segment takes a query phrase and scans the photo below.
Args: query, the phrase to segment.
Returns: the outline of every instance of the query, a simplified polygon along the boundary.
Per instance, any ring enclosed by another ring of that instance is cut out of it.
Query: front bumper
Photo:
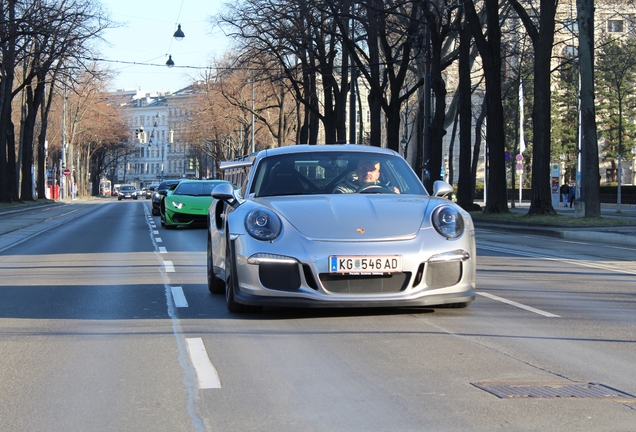
[[[166,209],[165,212],[165,223],[168,225],[192,226],[201,227],[205,227],[207,222],[207,213],[203,214],[196,214],[180,212],[176,212],[172,210]]]
[[[428,306],[469,303],[475,299],[475,275],[476,271],[474,234],[468,232],[460,239],[448,240],[440,238],[432,229],[421,231],[415,239],[397,241],[352,243],[301,241],[295,245],[288,241],[284,247],[275,248],[275,243],[256,242],[248,236],[240,235],[229,243],[235,257],[232,273],[237,275],[234,291],[236,301],[243,304],[259,306],[322,307],[393,307]],[[402,272],[382,275],[344,275],[328,273],[328,258],[332,254],[351,255],[402,255],[403,265]]]

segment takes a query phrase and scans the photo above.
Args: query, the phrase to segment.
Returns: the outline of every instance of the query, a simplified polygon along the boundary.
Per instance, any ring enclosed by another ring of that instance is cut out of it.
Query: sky
[[[106,30],[102,37],[106,40],[99,45],[100,59],[107,60],[100,64],[116,73],[108,90],[134,90],[140,87],[146,92],[153,93],[161,91],[174,92],[185,87],[200,76],[213,57],[221,57],[223,53],[229,49],[228,42],[220,28],[212,28],[209,18],[221,11],[224,0],[100,0],[110,19],[120,24],[115,28]],[[177,41],[172,37],[179,23],[185,35],[183,40]],[[174,68],[168,68],[165,64],[170,54],[175,64]]]

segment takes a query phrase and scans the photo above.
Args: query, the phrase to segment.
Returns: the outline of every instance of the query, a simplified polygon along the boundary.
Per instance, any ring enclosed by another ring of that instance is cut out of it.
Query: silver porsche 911
[[[435,182],[433,197],[429,195],[412,169],[400,155],[391,150],[357,145],[297,145],[261,151],[252,158],[222,163],[226,179],[243,186],[238,191],[228,184],[217,185],[212,192],[213,200],[208,217],[207,277],[210,293],[225,293],[228,310],[232,312],[257,310],[264,306],[317,307],[376,307],[435,306],[466,307],[475,297],[476,252],[473,223],[468,213],[443,196],[452,192],[452,186],[442,181]]]

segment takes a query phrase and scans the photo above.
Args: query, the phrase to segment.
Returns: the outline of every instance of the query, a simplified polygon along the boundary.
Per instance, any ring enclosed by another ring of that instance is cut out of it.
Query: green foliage
[[[559,70],[559,81],[557,89],[552,94],[553,98],[551,108],[552,113],[551,150],[551,161],[559,161],[564,156],[565,171],[568,178],[574,178],[574,174],[576,169],[578,142],[578,70],[574,64],[571,57],[567,55],[563,57]]]
[[[636,41],[633,37],[622,40],[607,37],[602,40],[602,47],[599,52],[596,78],[597,100],[597,119],[599,127],[599,134],[604,138],[603,159],[615,162],[619,154],[628,159],[632,156],[630,151],[636,144],[636,125],[634,121],[633,112],[636,107]]]

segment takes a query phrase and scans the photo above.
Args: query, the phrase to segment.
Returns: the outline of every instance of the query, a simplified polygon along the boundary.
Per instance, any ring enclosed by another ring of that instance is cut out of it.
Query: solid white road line
[[[477,294],[487,297],[491,299],[505,303],[525,310],[542,315],[546,317],[559,317],[561,316],[547,312],[519,303],[494,295],[484,292],[477,292]]]
[[[197,376],[199,388],[204,389],[221,388],[221,383],[217,371],[209,359],[205,347],[201,338],[186,338],[187,347],[189,355]]]
[[[173,286],[175,287],[171,287],[171,290],[175,307],[180,308],[184,308],[188,307],[188,303],[184,294],[183,290],[181,286]]]
[[[172,261],[164,261],[164,267],[166,272],[169,273],[175,272],[175,269],[173,264]]]

